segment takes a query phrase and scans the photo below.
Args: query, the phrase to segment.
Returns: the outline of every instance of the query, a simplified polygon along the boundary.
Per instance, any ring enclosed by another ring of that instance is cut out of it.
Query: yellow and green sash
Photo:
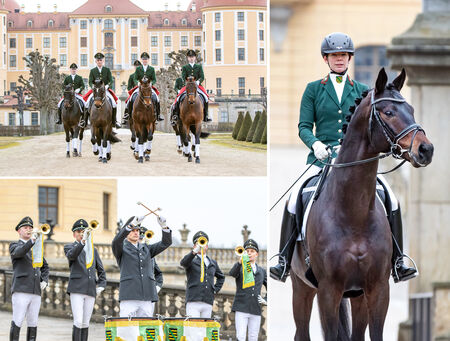
[[[255,285],[254,276],[250,261],[247,252],[242,253],[242,262],[243,282],[242,287],[243,289],[254,286]]]

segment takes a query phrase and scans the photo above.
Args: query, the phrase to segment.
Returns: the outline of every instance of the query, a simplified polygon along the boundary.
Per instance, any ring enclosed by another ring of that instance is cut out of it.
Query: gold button
[[[342,123],[342,120],[340,119],[339,118],[338,123]]]
[[[339,129],[338,132],[341,133],[342,131],[343,130]]]
[[[338,110],[338,113],[341,114],[342,112],[342,110]]]

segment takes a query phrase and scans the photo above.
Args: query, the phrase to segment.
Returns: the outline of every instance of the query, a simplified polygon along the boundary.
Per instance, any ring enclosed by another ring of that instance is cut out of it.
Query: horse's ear
[[[384,91],[388,78],[384,68],[383,66],[379,72],[375,85],[375,93],[380,93]]]
[[[393,84],[398,91],[400,91],[402,88],[404,84],[406,77],[406,72],[404,68],[402,68],[402,70],[399,76],[398,76],[394,79]]]

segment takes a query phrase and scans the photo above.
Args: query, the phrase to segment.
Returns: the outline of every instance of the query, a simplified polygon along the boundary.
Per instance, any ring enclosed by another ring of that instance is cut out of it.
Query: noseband
[[[99,108],[103,107],[105,101],[106,95],[106,90],[107,92],[106,88],[105,88],[103,97],[97,96],[97,98],[94,94],[94,101],[98,101],[101,100],[101,104]],[[101,88],[94,87],[96,88],[94,88],[95,92],[95,93],[99,92]]]
[[[372,91],[371,96],[371,111],[369,119],[368,135],[370,141],[372,136],[373,121],[377,122],[382,129],[383,134],[386,140],[390,144],[390,148],[392,156],[397,159],[402,159],[402,154],[406,152],[412,158],[411,150],[413,145],[414,140],[418,132],[421,131],[425,134],[424,130],[419,124],[415,123],[407,127],[397,134],[393,131],[387,123],[382,120],[379,112],[374,105],[382,101],[388,101],[400,103],[405,103],[406,101],[404,98],[400,99],[387,97],[383,97],[375,100],[374,97],[374,91]],[[413,131],[413,136],[412,136],[410,145],[408,149],[404,149],[399,145],[399,141],[407,135]]]
[[[152,104],[152,96],[153,90],[151,84],[150,87],[150,96],[145,96],[143,92],[142,85],[140,87],[140,102],[147,108],[149,108]],[[146,100],[147,100],[150,99],[150,103],[148,106],[145,101]]]

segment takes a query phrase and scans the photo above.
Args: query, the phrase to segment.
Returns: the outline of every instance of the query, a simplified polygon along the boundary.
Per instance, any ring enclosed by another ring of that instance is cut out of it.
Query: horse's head
[[[139,89],[143,103],[148,109],[152,104],[152,88],[150,80],[145,76],[140,81]]]
[[[105,87],[103,82],[101,79],[97,78],[94,82],[93,92],[94,100],[94,105],[98,108],[100,108],[104,103],[106,97],[105,94]]]
[[[189,103],[190,104],[194,104],[196,99],[197,91],[197,84],[195,78],[191,76],[189,76],[186,81],[186,91]]]
[[[428,165],[432,159],[434,148],[426,136],[424,130],[415,122],[414,115],[414,109],[403,97],[400,93],[406,77],[406,73],[404,69],[396,79],[391,83],[387,84],[388,79],[384,68],[382,68],[377,78],[375,88],[371,90],[361,104],[367,106],[366,110],[369,122],[368,127],[368,134],[371,146],[375,151],[384,152],[391,151],[394,157],[404,159],[408,161],[415,167],[422,167]]]
[[[75,96],[74,93],[73,85],[71,84],[69,84],[65,86],[64,93],[64,106],[65,108],[69,108],[73,105],[74,97]]]

